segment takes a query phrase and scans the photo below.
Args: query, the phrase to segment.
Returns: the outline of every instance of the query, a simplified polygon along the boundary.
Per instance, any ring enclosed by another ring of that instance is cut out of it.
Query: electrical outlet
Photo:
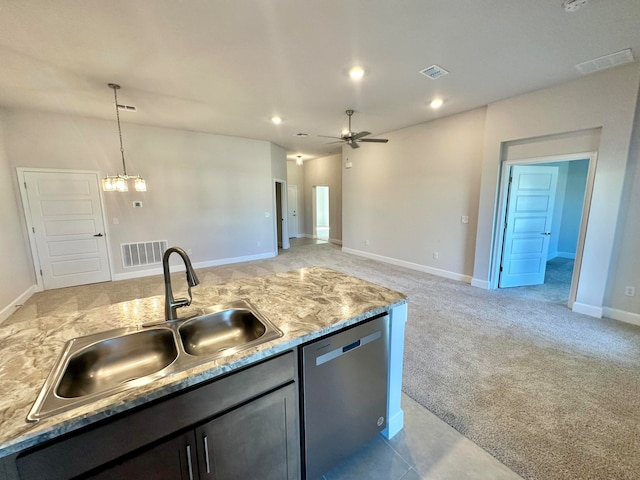
[[[433,253],[433,259],[438,260],[439,258],[439,252],[435,251]]]
[[[631,297],[635,296],[635,287],[633,286],[626,286],[624,292],[625,296],[629,296]]]
[[[369,246],[370,245],[370,241],[368,239],[364,241],[365,246]]]
[[[466,216],[461,216],[461,222],[464,224],[468,224],[469,222],[469,216],[468,216],[464,215]]]

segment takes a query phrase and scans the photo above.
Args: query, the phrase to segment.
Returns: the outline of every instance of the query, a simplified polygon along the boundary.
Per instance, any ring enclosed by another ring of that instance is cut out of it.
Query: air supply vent
[[[165,239],[160,241],[153,241],[137,243],[121,244],[123,265],[125,268],[156,264],[160,264],[165,250],[168,248],[168,243]]]
[[[118,111],[119,110],[131,112],[137,112],[137,107],[132,105],[117,104]]]
[[[625,64],[633,62],[634,58],[631,49],[626,49],[621,51],[613,53],[587,61],[576,65],[576,68],[584,75],[592,73]]]
[[[420,71],[420,73],[424,75],[433,80],[437,79],[448,74],[449,72],[443,68],[435,64]]]

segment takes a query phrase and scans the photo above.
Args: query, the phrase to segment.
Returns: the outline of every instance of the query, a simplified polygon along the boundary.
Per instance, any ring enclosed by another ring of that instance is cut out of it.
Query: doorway
[[[313,187],[313,237],[320,240],[329,241],[330,237],[329,208],[329,186],[323,185],[318,185]]]
[[[110,281],[111,277],[104,213],[100,188],[100,180],[97,172],[75,171],[17,168],[22,200],[34,264],[38,289],[45,290]]]
[[[596,153],[579,154],[508,161],[503,163],[500,197],[500,219],[497,223],[496,240],[494,262],[491,279],[492,288],[516,287],[519,292],[532,298],[547,299],[566,303],[571,309],[575,300],[578,287],[583,248],[595,169]],[[553,179],[553,172],[557,172],[557,179]]]
[[[284,193],[286,190],[286,182],[283,180],[275,179],[274,196],[275,218],[276,252],[278,248],[286,249],[290,248],[286,214],[284,213],[288,211],[287,206],[287,197]]]

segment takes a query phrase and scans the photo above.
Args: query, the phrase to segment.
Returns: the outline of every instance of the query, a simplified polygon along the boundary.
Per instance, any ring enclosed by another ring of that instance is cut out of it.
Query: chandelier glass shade
[[[102,185],[103,191],[112,192],[125,192],[129,191],[129,180],[133,180],[135,190],[139,192],[143,192],[147,190],[145,180],[138,175],[131,175],[127,174],[126,164],[122,139],[122,135],[119,114],[117,95],[117,90],[120,89],[120,85],[109,83],[108,86],[113,89],[114,95],[116,114],[120,144],[120,149],[123,169],[123,173],[112,176],[107,175],[102,180]]]

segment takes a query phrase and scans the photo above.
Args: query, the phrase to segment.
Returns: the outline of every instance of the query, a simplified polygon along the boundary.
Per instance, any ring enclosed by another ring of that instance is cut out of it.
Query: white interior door
[[[545,274],[558,175],[558,167],[525,165],[512,166],[507,204],[507,210],[499,284],[499,288],[543,284]]]
[[[24,179],[33,234],[44,288],[51,289],[107,281],[111,280],[110,275],[102,206],[100,201],[99,180],[96,173],[72,173],[24,171]]]
[[[298,232],[298,224],[297,207],[298,203],[297,196],[297,186],[291,184],[288,188],[288,228],[289,238],[297,238],[299,233]]]

